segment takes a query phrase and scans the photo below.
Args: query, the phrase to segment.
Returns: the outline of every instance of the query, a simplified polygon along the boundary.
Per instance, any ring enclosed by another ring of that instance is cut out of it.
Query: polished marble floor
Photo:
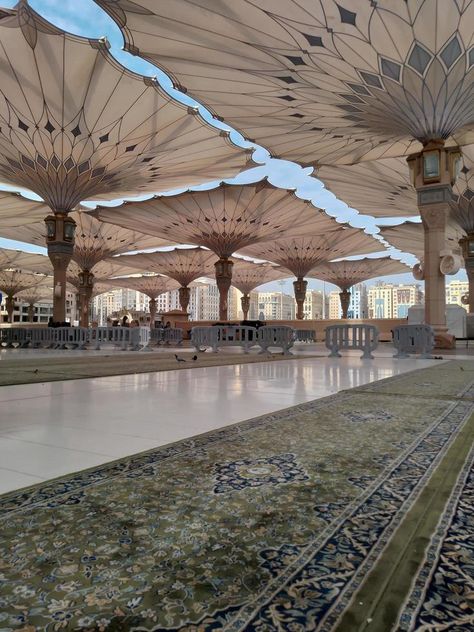
[[[378,350],[376,360],[359,360],[360,352],[350,352],[342,360],[323,357],[204,368],[14,386],[0,387],[0,493],[5,492],[96,465],[280,409],[400,373],[432,365],[435,360],[393,360],[393,349],[387,346]],[[297,350],[298,354],[325,353],[318,345],[300,345]],[[15,353],[24,355],[47,362],[48,353],[24,350]],[[1,352],[0,360],[14,355]]]

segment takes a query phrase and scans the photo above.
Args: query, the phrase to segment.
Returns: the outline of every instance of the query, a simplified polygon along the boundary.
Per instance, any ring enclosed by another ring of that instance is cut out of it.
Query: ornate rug
[[[457,370],[463,377],[450,382],[452,395],[442,398],[448,364],[410,373],[423,391],[403,396],[389,394],[403,388],[400,377],[382,381],[373,391],[357,389],[264,416],[200,436],[0,497],[0,630],[29,632],[49,630],[171,631],[250,630],[261,631],[333,630],[355,591],[474,410],[474,372]]]
[[[414,580],[411,593],[401,613],[398,629],[402,631],[429,630],[433,632],[445,630],[473,632],[474,628],[474,448],[460,476],[428,549],[423,563]]]

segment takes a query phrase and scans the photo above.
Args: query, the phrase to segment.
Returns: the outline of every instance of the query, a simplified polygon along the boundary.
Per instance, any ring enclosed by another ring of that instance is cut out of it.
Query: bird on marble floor
[[[194,361],[196,361],[198,359],[197,356],[198,355],[194,355],[192,359]]]
[[[175,356],[176,361],[179,362],[186,362],[186,360],[185,359],[180,357],[176,354],[174,354]]]

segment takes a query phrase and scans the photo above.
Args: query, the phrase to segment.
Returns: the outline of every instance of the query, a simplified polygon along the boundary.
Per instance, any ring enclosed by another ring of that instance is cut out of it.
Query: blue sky
[[[92,0],[29,0],[31,6],[47,19],[59,27],[74,34],[95,38],[106,36],[110,42],[112,54],[126,67],[141,74],[156,76],[168,92],[174,97],[186,103],[196,103],[188,97],[172,88],[171,82],[167,76],[154,66],[121,50],[123,45],[123,38],[117,26]],[[400,223],[405,220],[401,218],[382,220],[359,214],[356,210],[350,208],[326,189],[320,181],[311,176],[312,168],[303,169],[297,164],[281,160],[270,159],[268,153],[262,148],[257,148],[253,159],[262,165],[237,176],[232,182],[243,183],[256,181],[265,176],[275,185],[285,188],[296,188],[297,195],[304,199],[311,199],[313,203],[341,222],[349,222],[352,226],[365,229],[367,233],[376,234],[378,230],[375,221],[380,225]],[[18,248],[31,251],[40,251],[36,247],[0,239],[0,246]],[[414,283],[411,273],[387,277],[383,280],[400,283]],[[405,255],[394,249],[387,252],[411,265],[416,261],[412,255]],[[231,135],[233,141],[240,145],[251,146],[236,132],[232,130]],[[14,7],[17,0],[0,0],[0,5],[4,7]],[[309,283],[310,288],[321,289],[322,283],[312,279]],[[281,284],[267,284],[266,289],[281,290]],[[291,279],[284,284],[284,291],[292,293]],[[200,111],[207,119],[211,120],[209,113],[201,106]],[[229,129],[226,125],[212,119],[216,126]],[[466,278],[464,272],[452,278]],[[0,188],[11,188],[0,184]],[[334,288],[327,283],[328,290]],[[27,192],[27,197],[35,197]]]

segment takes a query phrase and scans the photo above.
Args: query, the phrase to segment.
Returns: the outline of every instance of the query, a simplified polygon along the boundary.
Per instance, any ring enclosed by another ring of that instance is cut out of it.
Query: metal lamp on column
[[[293,282],[294,292],[297,308],[296,319],[300,320],[304,319],[304,303],[306,298],[307,282],[304,278],[299,277],[296,281]]]

